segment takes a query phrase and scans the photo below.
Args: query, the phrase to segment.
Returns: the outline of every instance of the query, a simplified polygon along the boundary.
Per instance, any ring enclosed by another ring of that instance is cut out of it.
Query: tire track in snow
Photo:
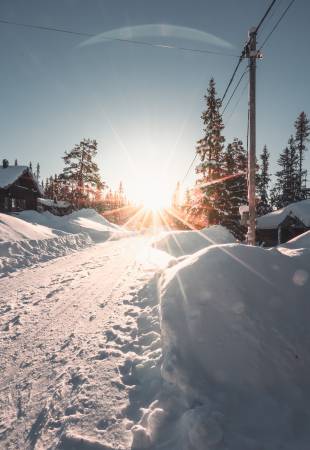
[[[27,340],[23,347],[23,351],[29,351],[33,346],[33,341],[38,338],[41,338],[43,331],[48,329],[51,322],[53,324],[55,319],[63,316],[67,311],[67,316],[73,313],[74,320],[71,320],[69,324],[70,328],[65,337],[63,335],[62,322],[56,323],[58,327],[56,334],[56,329],[52,330],[52,334],[49,339],[59,341],[59,336],[61,338],[53,352],[55,354],[59,353],[61,349],[68,341],[72,333],[80,323],[86,320],[90,305],[88,302],[80,302],[80,307],[77,314],[73,305],[85,296],[85,289],[89,287],[90,281],[92,285],[87,290],[87,297],[92,299],[92,304],[93,308],[97,309],[95,318],[90,323],[88,320],[87,325],[93,327],[100,320],[100,316],[103,314],[102,301],[104,297],[106,305],[113,296],[114,292],[128,276],[128,271],[132,265],[132,263],[125,265],[126,270],[121,280],[117,279],[115,283],[110,283],[110,293],[107,297],[107,288],[106,283],[102,288],[98,290],[99,285],[102,280],[102,272],[98,273],[89,280],[79,288],[80,292],[77,298],[76,294],[68,304],[63,305],[59,304],[51,308],[52,315],[50,314],[45,325],[34,332],[26,336]],[[44,377],[45,371],[49,369],[50,360],[44,356],[45,347],[37,348],[37,353],[35,356],[34,367],[23,367],[23,377],[17,377],[12,370],[1,385],[2,391],[9,389],[9,395],[13,398],[12,402],[16,404],[16,417],[19,418],[24,415],[23,411],[27,408],[27,402],[33,402],[35,397],[41,397],[43,392],[47,390],[44,388],[32,395],[31,392],[34,386],[30,385],[24,386],[27,380],[34,378],[35,384]],[[14,363],[14,368],[20,368],[25,360],[22,356]],[[24,393],[25,387],[29,390],[26,400],[21,398],[20,391]],[[36,371],[43,369],[42,364],[46,366],[42,374],[36,379]],[[18,384],[20,389],[16,397],[13,386]],[[112,268],[110,274],[104,274],[112,277],[115,268]],[[102,268],[102,264],[94,265],[93,269],[100,267]],[[44,336],[44,343],[48,343],[48,337]],[[55,286],[55,278],[51,284]],[[60,296],[66,294],[62,290]],[[40,361],[43,355],[45,360]],[[49,399],[53,400],[53,394]],[[89,334],[86,330],[85,335]],[[18,344],[15,341],[14,345]]]

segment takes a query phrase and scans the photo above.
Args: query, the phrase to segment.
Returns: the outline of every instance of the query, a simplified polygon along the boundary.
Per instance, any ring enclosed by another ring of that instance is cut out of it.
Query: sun
[[[141,197],[142,202],[144,207],[153,211],[157,211],[168,207],[171,201],[169,193],[165,190],[164,186],[158,184],[154,184],[150,183],[149,185],[144,184],[141,188],[143,191]]]
[[[153,173],[144,174],[137,177],[134,184],[134,189],[133,194],[131,198],[138,204],[143,205],[144,208],[154,211],[159,211],[163,209],[171,207],[172,196],[171,187],[169,184],[169,180],[167,180],[156,173],[152,172]]]

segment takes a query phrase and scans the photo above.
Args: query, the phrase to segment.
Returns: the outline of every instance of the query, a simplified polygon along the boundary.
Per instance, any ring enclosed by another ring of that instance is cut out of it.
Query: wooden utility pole
[[[247,239],[247,243],[250,245],[256,245],[256,206],[255,195],[256,187],[255,189],[256,166],[256,61],[258,54],[256,47],[256,27],[250,29],[249,34],[249,38],[246,50],[246,56],[249,60],[249,142],[248,165],[248,194],[249,216]]]

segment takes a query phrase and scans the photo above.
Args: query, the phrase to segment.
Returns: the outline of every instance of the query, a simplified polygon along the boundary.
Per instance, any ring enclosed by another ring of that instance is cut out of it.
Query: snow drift
[[[32,266],[40,262],[44,262],[54,258],[67,255],[75,251],[81,250],[93,244],[91,238],[86,234],[68,234],[50,239],[36,239],[20,240],[13,242],[0,242],[0,277],[17,269]]]
[[[34,240],[52,238],[65,233],[59,230],[54,229],[39,223],[37,219],[32,222],[27,222],[18,217],[12,215],[4,214],[0,213],[0,242],[5,241],[18,241],[28,239]],[[41,216],[33,210],[33,218]]]
[[[111,223],[93,209],[83,209],[64,216],[55,216],[49,212],[39,213],[35,211],[24,211],[17,216],[22,219],[33,224],[37,224],[52,228],[55,230],[61,231],[72,234],[81,233],[86,233],[96,242],[100,242],[110,238],[114,233],[115,237],[122,237],[128,232],[114,224]]]
[[[0,214],[0,273],[3,275],[14,270],[32,265],[41,261],[45,261],[56,257],[63,256],[73,251],[80,250],[96,242],[102,242],[108,239],[116,239],[128,235],[128,232],[109,222],[95,211],[91,209],[76,211],[69,215],[60,217],[47,212],[43,213],[39,213],[35,211],[24,211],[16,215]]]
[[[172,231],[163,233],[156,239],[152,243],[153,247],[167,252],[175,257],[179,257],[184,255],[191,254],[203,248],[216,244],[236,243],[235,237],[224,227],[219,225],[208,227],[198,231]]]
[[[165,380],[180,392],[167,400],[167,391],[161,402],[157,402],[151,411],[162,407],[167,418],[160,434],[163,449],[199,449],[259,450],[266,449],[309,450],[310,434],[309,426],[310,420],[309,402],[310,398],[310,330],[309,325],[310,303],[310,249],[306,248],[293,251],[284,247],[271,250],[235,244],[207,247],[165,271],[161,283],[161,320],[163,347],[163,360],[162,373]],[[170,419],[175,425],[169,430],[170,438],[164,436]]]

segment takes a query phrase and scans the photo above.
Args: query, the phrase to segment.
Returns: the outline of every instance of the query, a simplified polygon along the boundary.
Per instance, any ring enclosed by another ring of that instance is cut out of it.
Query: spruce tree
[[[97,144],[96,140],[87,139],[83,139],[80,143],[73,148],[70,152],[65,152],[63,159],[65,163],[65,167],[60,178],[70,184],[71,197],[70,199],[73,204],[80,207],[84,201],[84,203],[89,201],[90,192],[92,188],[99,189],[99,190],[103,188],[104,184],[100,178],[99,169],[94,159],[97,153]]]
[[[196,150],[201,162],[196,168],[196,173],[200,176],[199,183],[203,194],[199,203],[197,213],[205,216],[209,224],[218,223],[220,219],[220,215],[221,191],[222,187],[219,183],[212,184],[212,181],[217,180],[221,177],[222,173],[221,166],[223,157],[224,145],[224,138],[221,133],[224,127],[220,111],[221,101],[217,96],[214,79],[212,78],[209,83],[207,94],[205,97],[207,108],[202,114],[202,118],[204,126],[204,137],[198,141]]]
[[[40,175],[40,165],[41,164],[37,163],[36,170],[36,177],[37,181],[39,181]]]
[[[301,112],[295,122],[295,127],[296,131],[295,134],[295,143],[299,156],[299,189],[298,196],[300,200],[305,198],[305,194],[307,171],[303,170],[303,166],[304,156],[307,149],[307,142],[309,141],[310,127],[309,120],[306,115],[305,112]]]
[[[299,155],[296,148],[293,136],[291,136],[288,142],[288,146],[284,149],[280,155],[278,162],[281,168],[276,174],[277,181],[272,191],[272,205],[277,208],[281,208],[299,200]]]
[[[228,145],[223,158],[222,168],[224,172],[224,179],[222,186],[221,218],[220,223],[224,225],[233,232],[234,235],[240,239],[243,239],[245,230],[240,226],[240,220],[239,207],[242,205],[247,203],[247,181],[246,177],[247,163],[247,158],[246,151],[241,140],[236,138]]]
[[[259,169],[257,175],[256,186],[257,184],[257,193],[259,197],[259,201],[257,207],[257,215],[259,216],[264,215],[272,211],[272,208],[270,204],[268,190],[271,179],[269,171],[269,161],[270,155],[268,151],[266,144],[260,156],[261,163],[260,161]]]

